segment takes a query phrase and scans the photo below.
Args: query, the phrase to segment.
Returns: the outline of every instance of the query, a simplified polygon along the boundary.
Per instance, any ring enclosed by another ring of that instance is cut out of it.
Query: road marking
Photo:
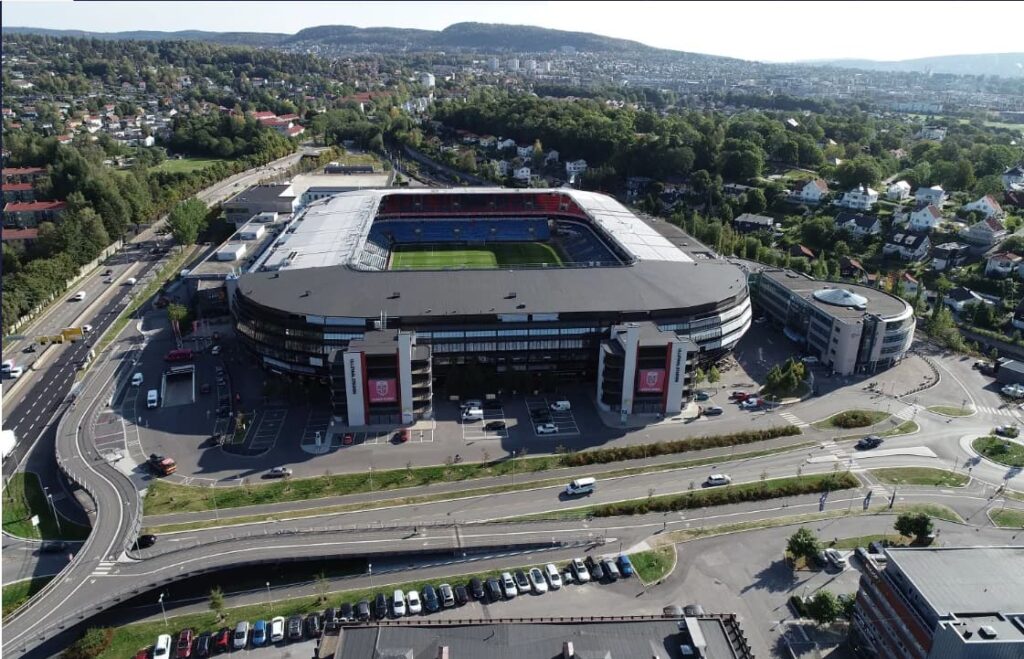
[[[797,427],[806,427],[810,425],[809,423],[803,421],[793,413],[787,411],[779,412],[779,416],[793,425]]]

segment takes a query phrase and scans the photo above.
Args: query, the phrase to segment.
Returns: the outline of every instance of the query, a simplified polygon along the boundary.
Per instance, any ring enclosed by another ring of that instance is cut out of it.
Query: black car
[[[884,441],[881,437],[874,435],[862,438],[855,446],[858,450],[869,450],[880,446]]]
[[[388,604],[387,597],[382,593],[378,593],[376,596],[374,606],[374,615],[377,620],[385,620],[388,616]]]
[[[311,639],[314,639],[320,636],[321,630],[321,623],[320,616],[316,613],[311,613],[307,615],[305,622],[306,636]]]
[[[139,536],[133,546],[133,550],[138,550],[148,548],[154,545],[156,541],[156,535],[143,535]]]
[[[507,427],[504,421],[492,421],[485,424],[485,430],[492,431],[503,430]]]
[[[516,570],[513,574],[519,593],[527,593],[531,591],[531,585],[527,576],[522,570]]]
[[[354,619],[353,614],[353,606],[348,603],[342,603],[338,610],[338,615],[341,621],[351,621]]]
[[[500,582],[495,578],[491,578],[486,581],[486,587],[488,598],[486,601],[491,602],[496,602],[502,600],[502,592]]]
[[[286,627],[287,631],[287,636],[289,640],[301,640],[303,637],[303,620],[301,615],[295,615],[288,618]]]
[[[29,344],[23,351],[23,352],[28,353],[33,353],[37,351],[36,345],[34,344]]]
[[[69,544],[64,541],[48,541],[40,543],[39,551],[42,553],[56,553],[65,551],[69,549]]]
[[[465,586],[461,585],[456,585],[453,590],[455,599],[457,606],[461,606],[466,604],[469,600],[469,594]]]
[[[606,576],[613,582],[617,581],[620,575],[617,567],[614,562],[607,559],[601,559],[600,564]]]
[[[585,560],[585,564],[590,574],[592,581],[597,582],[603,581],[605,577],[605,573],[599,562],[595,561],[592,556],[587,556]]]
[[[194,650],[197,657],[206,657],[210,656],[212,648],[212,634],[209,632],[204,632],[198,636],[195,642]]]
[[[484,586],[480,579],[473,577],[469,583],[469,592],[474,600],[483,600],[485,597],[485,591]]]
[[[323,618],[323,626],[326,631],[335,630],[339,625],[339,621],[337,615],[336,609],[332,607],[325,610]]]
[[[437,612],[440,608],[440,602],[436,591],[433,586],[428,584],[422,589],[422,597],[424,606],[428,612]]]
[[[355,619],[361,622],[365,622],[370,620],[371,614],[370,603],[366,600],[360,600],[355,607]]]

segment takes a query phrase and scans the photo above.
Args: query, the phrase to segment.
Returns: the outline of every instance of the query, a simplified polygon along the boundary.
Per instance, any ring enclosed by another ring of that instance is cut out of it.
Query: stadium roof
[[[890,566],[894,566],[908,578],[915,588],[939,616],[979,612],[1024,613],[1024,547],[991,547],[891,548],[886,550]]]
[[[866,314],[873,314],[886,318],[892,318],[909,311],[910,305],[900,298],[877,289],[849,283],[838,284],[814,279],[805,275],[788,270],[776,269],[763,270],[762,275],[783,286],[808,303],[824,311],[831,316],[849,321],[862,318]]]
[[[471,195],[514,195],[546,193],[567,194],[600,227],[629,254],[639,261],[667,261],[685,263],[693,260],[655,229],[642,221],[616,200],[605,195],[569,189],[530,189],[524,190],[500,188],[432,189],[406,189],[361,190],[342,193],[310,204],[305,211],[299,214],[262,264],[263,269],[281,270],[324,267],[345,264],[354,265],[358,260],[382,199],[391,195]]]

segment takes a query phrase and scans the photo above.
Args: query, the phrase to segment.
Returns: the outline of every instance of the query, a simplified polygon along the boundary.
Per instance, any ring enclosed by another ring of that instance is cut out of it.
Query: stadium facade
[[[638,413],[676,414],[691,395],[691,373],[699,362],[716,359],[733,347],[751,325],[751,308],[745,275],[739,268],[709,253],[688,253],[609,196],[567,189],[526,190],[475,188],[360,190],[318,200],[301,210],[245,274],[228,279],[228,297],[241,341],[272,371],[330,382],[334,414],[348,425],[407,423],[432,415],[431,400],[435,389],[449,389],[474,378],[485,382],[488,392],[498,388],[528,390],[539,379],[595,382],[597,401],[605,410],[626,415]]]

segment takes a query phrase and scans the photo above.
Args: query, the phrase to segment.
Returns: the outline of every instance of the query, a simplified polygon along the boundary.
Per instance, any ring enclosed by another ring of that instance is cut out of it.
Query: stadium
[[[228,280],[228,297],[240,339],[268,370],[299,377],[316,378],[331,385],[333,413],[348,425],[407,423],[432,415],[432,393],[503,389],[523,391],[561,381],[594,383],[598,405],[611,412],[674,414],[690,396],[690,373],[698,362],[717,359],[740,339],[751,323],[751,310],[745,275],[741,270],[700,247],[667,237],[608,196],[569,189],[528,190],[472,188],[359,190],[321,199],[300,210],[246,273]]]

